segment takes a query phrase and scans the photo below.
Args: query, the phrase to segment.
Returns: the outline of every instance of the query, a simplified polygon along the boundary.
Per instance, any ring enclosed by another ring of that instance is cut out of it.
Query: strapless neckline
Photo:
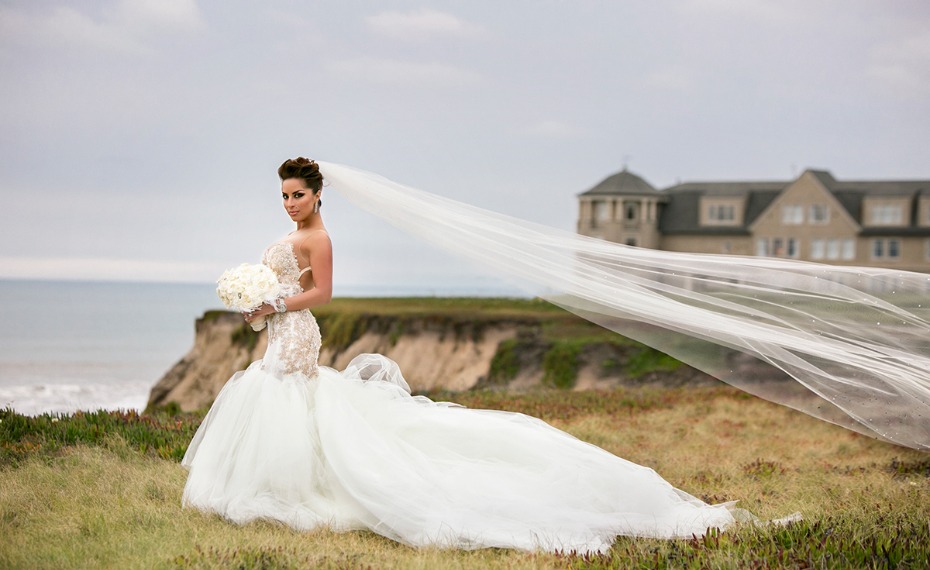
[[[283,245],[288,246],[289,251],[294,262],[294,264],[298,271],[300,270],[299,263],[296,252],[295,245],[289,240],[284,239],[275,242],[270,245],[268,249],[272,248],[279,245]]]
[[[290,258],[293,262],[293,265],[297,272],[298,280],[305,273],[312,270],[310,266],[303,269],[300,268],[297,254],[295,244],[288,240],[284,239],[275,242],[268,247],[268,250],[278,245],[283,245],[287,246],[290,253]]]
[[[262,263],[272,269],[276,276],[278,281],[282,288],[281,294],[286,297],[301,293],[305,290],[300,283],[300,269],[294,245],[285,241],[275,241],[266,248],[262,257]]]

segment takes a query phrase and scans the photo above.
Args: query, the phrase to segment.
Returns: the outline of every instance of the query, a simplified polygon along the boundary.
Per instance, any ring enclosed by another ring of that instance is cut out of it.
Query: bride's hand
[[[258,308],[252,311],[242,313],[244,318],[246,322],[250,323],[255,320],[259,318],[275,312],[274,308],[270,304],[265,303]]]

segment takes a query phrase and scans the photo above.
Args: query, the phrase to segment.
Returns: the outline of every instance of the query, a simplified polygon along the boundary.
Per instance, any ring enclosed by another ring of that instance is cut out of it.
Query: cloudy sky
[[[373,170],[398,181],[467,202],[566,229],[574,228],[577,195],[625,165],[660,188],[680,180],[789,179],[807,167],[827,168],[839,179],[930,178],[930,3],[925,1],[831,0],[478,1],[464,2],[242,0],[0,0],[0,277],[210,281],[230,264],[257,260],[264,246],[292,229],[280,205],[275,169],[285,158],[303,155]],[[360,212],[328,189],[324,211],[336,247],[336,288],[366,284],[434,288],[452,284],[487,285],[495,282]]]

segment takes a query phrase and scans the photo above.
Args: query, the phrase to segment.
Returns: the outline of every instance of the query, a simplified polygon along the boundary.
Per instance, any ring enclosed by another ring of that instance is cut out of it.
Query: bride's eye
[[[294,198],[296,199],[301,198],[305,195],[301,192],[298,192],[294,194]]]

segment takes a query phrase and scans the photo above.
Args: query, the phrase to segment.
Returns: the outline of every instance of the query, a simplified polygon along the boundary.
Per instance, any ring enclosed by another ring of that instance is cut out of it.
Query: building
[[[624,169],[579,195],[578,233],[628,245],[683,252],[719,253],[781,257],[837,264],[886,267],[913,271],[930,272],[930,180],[898,181],[838,181],[827,171],[807,170],[794,180],[767,182],[689,182],[658,190],[640,177]]]

